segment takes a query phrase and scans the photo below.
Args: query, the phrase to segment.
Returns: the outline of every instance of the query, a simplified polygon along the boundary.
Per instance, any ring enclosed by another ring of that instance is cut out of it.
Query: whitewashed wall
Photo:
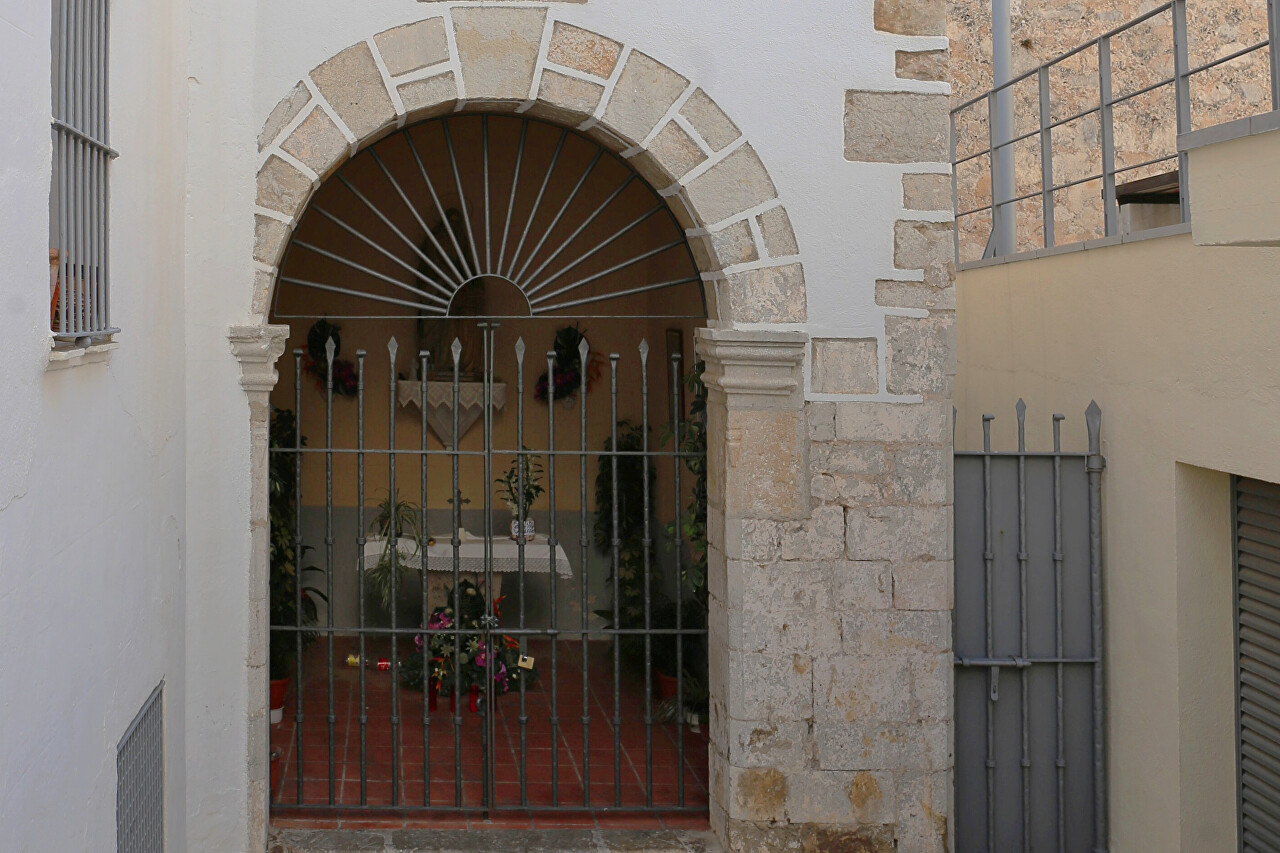
[[[109,362],[48,372],[48,217],[50,162],[50,9],[47,0],[1,0],[0,5],[0,309],[5,339],[0,367],[0,726],[0,848],[7,850],[115,850],[116,744],[157,682],[166,683],[168,848],[184,847],[185,750],[184,569],[183,260],[184,248],[185,88],[182,69],[186,27],[181,5],[163,0],[113,0],[112,143],[122,154],[112,172],[113,319],[123,330]]]

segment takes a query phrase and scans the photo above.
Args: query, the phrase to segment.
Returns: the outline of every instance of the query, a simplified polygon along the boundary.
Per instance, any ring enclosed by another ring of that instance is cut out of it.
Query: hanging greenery
[[[326,351],[326,344],[331,338],[334,343],[333,377],[334,393],[339,396],[354,397],[358,392],[358,370],[351,360],[338,358],[341,351],[341,328],[325,319],[320,319],[309,329],[307,337],[307,351],[304,357],[304,370],[316,378],[318,387],[323,393],[327,386],[327,369],[328,359]]]
[[[548,402],[548,395],[555,402],[571,397],[581,389],[584,368],[586,372],[586,391],[590,391],[603,370],[603,360],[599,353],[589,351],[587,365],[583,365],[579,349],[580,343],[587,338],[579,324],[563,327],[556,332],[553,342],[553,349],[555,353],[555,367],[554,388],[549,388],[550,380],[547,372],[542,373],[535,386],[535,399],[541,402]]]

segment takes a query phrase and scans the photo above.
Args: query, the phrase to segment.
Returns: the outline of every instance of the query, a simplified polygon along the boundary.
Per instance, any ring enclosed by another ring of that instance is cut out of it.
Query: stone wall
[[[1126,0],[1015,0],[1010,6],[1014,75],[1028,71],[1148,11],[1155,3]],[[1192,125],[1196,129],[1269,110],[1268,53],[1262,50],[1190,78]],[[1189,64],[1193,68],[1266,39],[1266,0],[1187,0]],[[952,104],[957,105],[991,88],[991,10],[989,0],[948,0],[948,31],[951,38],[950,78],[953,85]],[[1172,87],[1168,85],[1114,107],[1116,163],[1121,168],[1176,153],[1176,119]],[[1166,11],[1112,41],[1113,96],[1117,97],[1173,76],[1172,20]],[[1101,171],[1100,123],[1096,114],[1064,124],[1052,132],[1055,182],[1078,180]],[[1055,194],[1055,243],[1062,244],[1103,236],[1101,180],[1091,180]],[[1094,48],[1062,64],[1050,77],[1055,121],[1089,108],[1098,101],[1098,58]],[[990,204],[990,174],[985,156],[959,168],[959,210]],[[957,116],[957,148],[961,156],[986,148],[989,139],[985,102]],[[1041,166],[1037,137],[1015,145],[1017,195],[1039,191]],[[1039,197],[1018,203],[1018,251],[1041,248],[1044,235]],[[1038,127],[1039,83],[1033,78],[1014,87],[1016,135]],[[961,260],[980,258],[990,231],[990,214],[980,212],[961,220]],[[1134,180],[1177,168],[1170,162],[1122,173],[1116,181]]]

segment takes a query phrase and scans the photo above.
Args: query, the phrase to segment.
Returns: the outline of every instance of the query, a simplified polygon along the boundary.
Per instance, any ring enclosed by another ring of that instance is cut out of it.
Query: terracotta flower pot
[[[281,767],[281,759],[282,751],[279,749],[273,749],[270,754],[270,784],[271,798],[274,802],[275,794],[279,786]]]
[[[275,724],[282,722],[286,693],[291,679],[287,678],[270,680],[270,723]]]
[[[678,687],[678,680],[677,678],[655,670],[653,674],[658,701],[663,701],[677,697]]]

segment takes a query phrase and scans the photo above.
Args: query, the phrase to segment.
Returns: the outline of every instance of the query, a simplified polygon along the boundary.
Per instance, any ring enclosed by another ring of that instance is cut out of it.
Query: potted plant
[[[269,466],[270,573],[269,578],[269,622],[271,626],[290,628],[314,626],[317,621],[317,600],[327,601],[325,594],[317,587],[304,581],[304,576],[322,573],[316,566],[298,566],[312,548],[299,545],[296,534],[297,504],[297,462],[292,454],[271,452]],[[290,675],[300,647],[304,649],[317,638],[316,632],[271,630],[269,643],[270,715],[273,724],[281,721]],[[298,438],[295,414],[290,410],[274,410],[269,433],[271,448],[293,448],[296,441],[305,446],[305,438]]]
[[[394,496],[389,492],[377,505],[377,512],[370,524],[371,535],[365,546],[366,569],[365,578],[365,595],[383,617],[388,617],[397,602],[393,598],[393,586],[399,591],[404,591],[405,564],[407,559],[418,553],[421,548],[419,522],[421,509],[414,503],[400,499],[398,491]],[[391,553],[394,546],[397,556],[394,573]],[[367,564],[371,555],[376,555],[372,567]]]
[[[530,507],[544,491],[541,481],[543,470],[540,461],[528,454],[527,448],[521,448],[525,451],[517,455],[504,475],[495,481],[500,487],[500,495],[511,511],[512,515],[509,538],[531,540],[535,534],[535,522],[529,515]]]

